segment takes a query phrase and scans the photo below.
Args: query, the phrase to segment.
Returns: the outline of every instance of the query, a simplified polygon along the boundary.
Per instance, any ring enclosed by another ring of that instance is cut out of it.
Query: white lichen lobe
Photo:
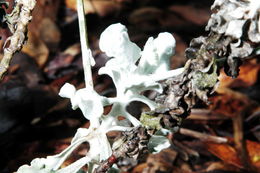
[[[90,164],[95,165],[106,159],[112,154],[112,150],[107,138],[106,133],[110,131],[125,131],[130,130],[142,124],[125,109],[131,102],[136,101],[145,103],[151,110],[155,109],[158,105],[153,101],[143,95],[143,91],[150,90],[161,92],[163,87],[157,82],[181,73],[184,69],[170,70],[169,66],[170,60],[174,53],[175,43],[174,37],[169,33],[160,33],[157,38],[150,37],[144,47],[143,51],[134,43],[130,41],[126,27],[119,23],[110,26],[100,35],[100,49],[106,53],[111,59],[99,70],[99,74],[105,74],[111,77],[116,87],[116,97],[111,98],[102,96],[97,93],[92,86],[86,84],[86,87],[78,90],[72,85],[67,82],[60,90],[59,95],[65,98],[69,98],[73,109],[79,108],[82,112],[85,118],[90,121],[90,126],[88,129],[84,128],[79,129],[72,140],[70,146],[58,155],[50,156],[45,159],[36,159],[32,161],[30,166],[26,165],[19,168],[18,173],[27,173],[34,172],[51,173],[55,172],[60,173],[76,173],[80,168],[86,164]],[[64,168],[60,168],[61,165],[76,147],[84,142],[89,142],[90,148],[85,157]],[[152,139],[149,145],[152,150],[157,152],[171,145],[165,137],[156,135]],[[112,105],[111,111],[106,115],[103,114],[104,106]],[[124,116],[125,120],[118,120],[118,116]],[[91,56],[91,52],[87,53]]]

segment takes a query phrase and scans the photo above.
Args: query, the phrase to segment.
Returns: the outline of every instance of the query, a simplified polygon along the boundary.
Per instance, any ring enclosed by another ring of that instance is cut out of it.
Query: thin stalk
[[[214,136],[207,134],[202,133],[188,129],[182,128],[181,127],[179,133],[184,135],[193,137],[199,139],[203,141],[211,142],[220,143],[227,143],[228,141],[228,139],[227,138]]]
[[[237,151],[239,157],[245,169],[251,172],[256,172],[256,168],[254,166],[251,162],[247,148],[246,143],[246,141],[244,137],[244,128],[243,126],[244,118],[246,114],[246,112],[249,112],[250,107],[247,107],[239,113],[234,117],[232,119],[233,123],[234,139],[235,147]]]
[[[79,26],[80,38],[81,45],[82,57],[84,73],[85,83],[86,87],[88,86],[93,87],[92,73],[91,68],[91,53],[88,45],[87,30],[86,20],[85,17],[83,0],[77,0],[77,9]]]

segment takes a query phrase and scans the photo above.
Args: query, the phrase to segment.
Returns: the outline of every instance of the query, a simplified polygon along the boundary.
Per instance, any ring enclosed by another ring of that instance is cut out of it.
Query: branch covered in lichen
[[[260,45],[259,33],[254,26],[259,26],[259,22],[255,19],[259,19],[259,3],[256,1],[245,1],[216,0],[212,7],[216,12],[211,16],[206,30],[210,32],[207,37],[199,37],[192,40],[185,53],[187,58],[189,58],[184,68],[185,70],[180,74],[162,82],[163,88],[163,93],[157,96],[156,101],[160,106],[153,111],[142,113],[140,120],[143,126],[146,127],[146,131],[150,129],[154,130],[152,134],[158,130],[167,128],[173,132],[178,132],[183,121],[190,113],[192,107],[200,100],[208,103],[208,96],[215,90],[218,85],[218,80],[219,70],[224,67],[227,74],[236,77],[239,73],[239,66],[243,60],[244,60],[255,54],[256,50]],[[126,159],[127,153],[130,151],[120,149],[120,156],[114,155],[105,161],[103,161],[96,171],[99,173],[106,171],[115,163],[120,164],[119,159],[120,157]],[[133,139],[125,136],[120,148],[130,143],[134,144]],[[236,12],[234,7],[240,7],[240,17],[232,14]],[[258,5],[255,11],[252,4]],[[135,148],[138,148],[139,143],[135,143]],[[140,154],[137,149],[137,154]],[[113,153],[117,151],[114,149]],[[130,136],[133,134],[127,134]]]
[[[35,0],[17,0],[14,8],[11,14],[7,14],[5,17],[8,26],[10,30],[13,35],[7,38],[6,42],[5,43],[4,54],[2,59],[0,63],[0,78],[2,78],[4,74],[7,70],[9,66],[11,60],[15,52],[21,50],[22,46],[24,43],[26,39],[27,29],[27,27],[32,18],[31,14],[36,2]]]
[[[259,28],[260,24],[259,20],[260,14],[260,1],[254,0],[248,1],[216,0],[211,8],[215,10],[210,19],[206,28],[209,33],[207,37],[202,36],[194,39],[191,42],[189,48],[186,49],[185,54],[189,59],[186,64],[184,72],[163,82],[164,89],[163,93],[156,98],[157,101],[161,106],[153,112],[144,113],[142,116],[143,122],[149,122],[149,126],[153,125],[154,126],[169,129],[174,132],[178,131],[182,122],[189,114],[192,107],[196,104],[199,99],[207,103],[208,101],[208,97],[215,89],[218,85],[218,80],[219,70],[224,67],[226,74],[235,77],[239,74],[239,67],[244,60],[257,54],[260,44]],[[147,115],[149,115],[149,120],[155,120],[153,121],[149,121],[145,120]],[[151,118],[151,116],[156,118]]]
[[[218,85],[218,80],[219,70],[224,67],[227,74],[235,78],[239,73],[239,66],[243,60],[244,60],[255,54],[255,50],[260,47],[259,32],[255,26],[259,26],[259,5],[258,1],[245,1],[216,0],[212,7],[217,12],[212,15],[206,28],[209,33],[207,37],[199,37],[192,40],[185,53],[187,58],[189,58],[182,73],[167,80],[162,82],[163,88],[163,93],[157,96],[156,101],[160,106],[153,111],[142,113],[140,120],[143,126],[147,129],[153,129],[155,131],[166,128],[173,132],[178,132],[183,121],[190,113],[192,107],[200,100],[204,101],[206,104],[208,101],[208,96],[215,90]],[[97,172],[102,172],[102,169],[107,170],[109,163],[109,159],[102,163]],[[238,16],[232,14],[237,12],[233,7],[239,7],[240,12]],[[123,146],[132,141],[128,139],[121,145]],[[136,144],[136,148],[138,148],[138,144]],[[126,149],[125,154],[128,152]],[[258,8],[253,8],[255,6]]]
[[[99,70],[99,74],[106,74],[111,77],[117,90],[116,98],[105,97],[98,94],[93,88],[88,85],[84,88],[77,91],[71,84],[65,84],[60,91],[61,97],[70,98],[73,109],[80,108],[84,116],[90,120],[90,127],[86,129],[79,129],[68,148],[58,155],[50,156],[45,159],[35,159],[30,166],[26,165],[19,168],[18,172],[25,173],[33,170],[49,172],[68,173],[77,172],[83,165],[88,164],[90,172],[94,169],[96,173],[107,172],[115,163],[120,168],[124,168],[122,164],[125,160],[136,161],[146,156],[148,150],[157,152],[171,145],[165,136],[169,131],[178,132],[182,122],[190,113],[192,107],[200,100],[208,103],[208,96],[217,88],[219,71],[224,66],[227,73],[233,77],[238,75],[239,62],[252,55],[259,46],[260,40],[255,26],[259,26],[259,12],[260,5],[259,0],[244,1],[240,0],[216,0],[213,7],[217,12],[211,16],[207,28],[209,32],[208,37],[201,37],[193,39],[185,53],[188,60],[184,68],[169,71],[169,59],[174,52],[175,40],[170,33],[160,33],[157,38],[148,38],[143,51],[129,39],[126,27],[121,24],[110,25],[101,35],[99,48],[112,58]],[[60,169],[61,165],[76,147],[84,142],[89,142],[90,148],[86,156],[66,167]],[[126,106],[133,101],[139,101],[145,103],[150,108],[150,112],[143,112],[139,121],[127,111]],[[106,135],[109,131],[122,131],[122,137],[115,141],[111,147]],[[160,93],[154,101],[142,95],[145,90],[154,90]],[[108,115],[103,114],[104,106],[113,105]],[[231,13],[235,11],[234,7],[239,7],[235,14],[240,14],[239,17]],[[119,120],[119,116],[124,116],[125,120]],[[256,39],[252,39],[255,34]],[[231,17],[224,16],[229,14]],[[158,82],[167,79],[160,83]]]
[[[151,136],[147,133],[147,129],[139,126],[135,128],[130,131],[123,132],[122,136],[118,139],[116,141],[113,145],[113,152],[111,156],[107,159],[101,162],[99,166],[95,169],[94,173],[104,173],[108,171],[113,165],[117,163],[118,167],[122,169],[126,169],[127,172],[127,168],[122,168],[127,165],[123,165],[119,163],[122,161],[127,159],[132,161],[128,161],[137,164],[137,160],[141,160],[145,159],[148,153],[148,142]]]

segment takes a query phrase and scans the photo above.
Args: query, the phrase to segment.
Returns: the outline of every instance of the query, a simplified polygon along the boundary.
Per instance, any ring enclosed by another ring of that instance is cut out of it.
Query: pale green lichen
[[[148,113],[142,113],[140,119],[140,123],[141,121],[142,125],[149,129],[160,130],[162,127],[160,123],[162,116],[161,114],[161,116],[157,116],[151,115]]]
[[[201,90],[209,88],[213,88],[216,84],[218,80],[217,67],[216,63],[214,61],[211,67],[211,68],[212,69],[207,72],[203,72],[199,71],[195,72],[195,73],[192,80],[193,84],[199,89]]]

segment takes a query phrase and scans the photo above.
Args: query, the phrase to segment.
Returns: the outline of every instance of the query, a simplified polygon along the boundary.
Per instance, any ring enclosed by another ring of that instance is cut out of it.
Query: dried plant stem
[[[26,39],[27,27],[32,18],[31,14],[36,2],[35,0],[17,0],[16,2],[16,6],[11,14],[6,16],[6,17],[8,21],[8,26],[13,35],[8,38],[7,39],[5,43],[6,46],[9,42],[8,47],[4,48],[4,54],[2,59],[0,63],[0,78],[2,79],[4,74],[7,70],[9,66],[11,60],[15,52],[20,51]]]
[[[244,116],[245,113],[249,111],[248,110],[246,110],[250,108],[245,108],[245,110],[243,110],[236,116],[232,118],[233,124],[234,135],[234,139],[235,147],[237,151],[237,153],[241,153],[238,156],[240,159],[242,163],[245,168],[246,169],[253,172],[255,171],[255,169],[250,160],[247,149],[246,144],[246,142],[244,138],[243,128]]]
[[[92,73],[91,68],[91,60],[88,43],[87,32],[86,22],[84,10],[84,5],[83,0],[77,0],[77,5],[78,19],[79,25],[80,37],[82,56],[83,63],[85,82],[86,86],[90,86],[93,87]]]
[[[117,142],[121,143],[118,147],[114,148],[113,151],[112,155],[106,160],[102,161],[98,167],[94,170],[94,173],[104,173],[106,172],[115,164],[121,159],[132,158],[135,160],[142,160],[147,157],[148,153],[148,149],[147,147],[148,141],[151,136],[147,133],[147,129],[143,127],[139,126],[139,127],[134,128],[130,131],[128,131],[124,132],[122,137],[117,140]]]
[[[227,143],[228,141],[228,139],[223,137],[219,137],[206,134],[191,130],[190,129],[180,128],[180,129],[179,133],[184,135],[189,136],[200,139],[200,140],[209,142],[220,143]]]

